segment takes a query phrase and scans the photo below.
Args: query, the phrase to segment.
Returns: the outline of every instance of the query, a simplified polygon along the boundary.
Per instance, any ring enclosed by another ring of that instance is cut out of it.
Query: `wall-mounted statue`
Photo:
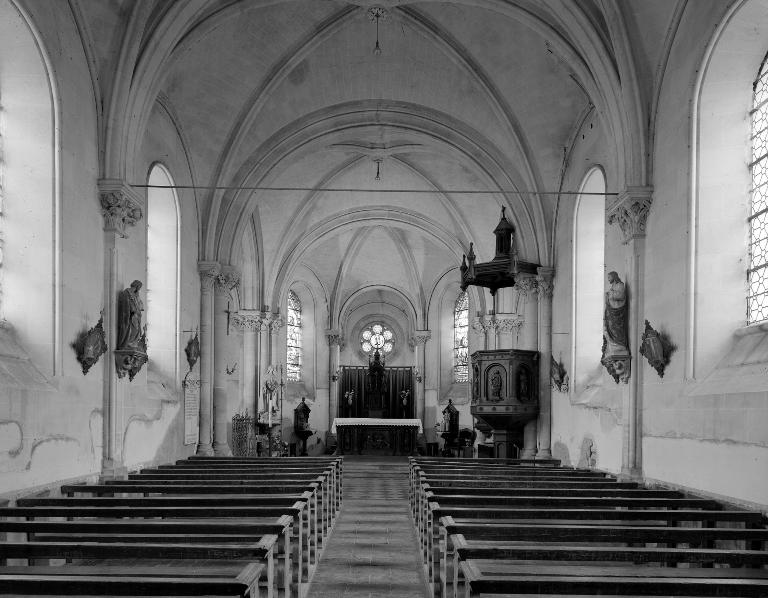
[[[199,340],[198,333],[196,330],[194,336],[188,342],[185,348],[186,357],[190,373],[200,356],[200,345]]]
[[[103,314],[96,325],[89,330],[81,332],[76,339],[71,345],[76,353],[76,357],[82,368],[83,375],[86,375],[91,367],[97,362],[101,355],[107,351],[106,336],[103,326]]]
[[[605,301],[602,356],[601,362],[616,382],[628,383],[630,373],[630,357],[628,337],[628,305],[626,288],[616,271],[610,271],[608,275],[608,289],[605,294]]]
[[[563,363],[556,360],[554,356],[551,356],[551,364],[550,375],[552,388],[563,393],[568,392],[569,378],[567,372]]]
[[[118,326],[117,335],[117,346],[115,350],[115,358],[118,377],[122,378],[127,372],[131,381],[147,360],[147,348],[146,325],[142,326],[142,312],[144,308],[139,292],[142,287],[142,283],[135,279],[129,287],[120,292],[118,296],[117,322]]]

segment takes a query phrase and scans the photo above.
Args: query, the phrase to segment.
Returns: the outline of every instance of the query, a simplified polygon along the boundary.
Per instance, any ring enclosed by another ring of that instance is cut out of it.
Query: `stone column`
[[[232,317],[234,322],[242,331],[242,340],[243,344],[241,376],[242,402],[246,411],[253,417],[257,417],[259,405],[259,395],[257,370],[258,366],[257,355],[257,337],[260,324],[260,313],[252,310],[241,310]]]
[[[479,333],[483,333],[483,350],[496,350],[496,323],[493,315],[484,315],[475,318],[472,324],[472,328]]]
[[[283,363],[283,357],[280,353],[280,330],[284,327],[285,323],[282,317],[277,314],[273,314],[269,324],[270,344],[270,362],[274,364]]]
[[[646,225],[648,216],[653,200],[651,187],[626,187],[608,208],[608,224],[619,224],[627,249],[627,273],[625,283],[629,305],[629,349],[637,348],[644,329],[643,307],[644,293],[644,272]],[[634,477],[642,477],[642,369],[639,365],[633,368],[625,394],[625,409],[623,409],[623,424],[624,436],[623,440],[622,473]]]
[[[198,270],[201,280],[200,339],[200,400],[199,439],[196,454],[209,456],[213,455],[213,388],[212,384],[213,372],[213,311],[214,307],[213,294],[214,283],[220,272],[220,263],[213,261],[198,262]]]
[[[540,358],[539,367],[540,371],[539,390],[538,447],[537,458],[551,458],[551,366],[552,328],[552,304],[554,269],[547,267],[539,267],[536,279],[537,285],[539,313],[539,346]]]
[[[259,313],[258,332],[258,382],[259,386],[258,388],[260,396],[264,389],[264,378],[270,363],[270,357],[269,353],[270,347],[269,326],[273,315],[267,311],[263,311]]]
[[[228,367],[225,348],[229,341],[228,337],[231,332],[231,311],[233,304],[232,292],[240,283],[240,272],[232,266],[222,266],[219,274],[216,278],[214,301],[214,374],[213,397],[213,446],[214,454],[218,456],[231,456],[231,449],[228,444],[227,435],[230,419],[228,413],[227,380],[226,368]]]
[[[338,410],[339,377],[340,373],[340,353],[344,344],[342,331],[338,329],[329,329],[324,332],[329,346],[329,400],[328,413],[329,429],[334,420],[337,416]]]
[[[103,326],[106,332],[107,345],[111,352],[115,349],[117,337],[118,256],[117,238],[127,238],[126,229],[140,221],[142,217],[142,210],[138,198],[132,188],[122,181],[109,179],[103,179],[98,182],[99,196],[104,224],[104,287]],[[124,472],[122,449],[123,442],[122,403],[118,390],[117,375],[114,358],[103,359],[104,374],[103,385],[102,463],[101,470],[103,478],[121,477]]]
[[[431,339],[431,330],[416,330],[410,340],[413,345],[415,353],[415,366],[418,372],[416,379],[416,386],[413,398],[416,408],[416,418],[422,420],[422,426],[426,428],[426,422],[424,421],[425,405],[424,380],[426,375],[425,368],[426,361],[425,356],[426,343]]]
[[[521,338],[519,344],[521,349],[530,350],[539,350],[538,325],[538,305],[535,276],[525,274],[517,276],[515,284],[523,304],[523,324]],[[524,444],[521,454],[521,458],[532,458],[536,456],[537,450],[537,420],[533,419],[524,426],[523,440]]]

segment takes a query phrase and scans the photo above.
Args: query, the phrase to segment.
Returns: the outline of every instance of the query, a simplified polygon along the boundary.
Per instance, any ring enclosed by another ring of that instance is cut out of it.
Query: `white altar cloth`
[[[358,426],[373,427],[377,426],[384,427],[417,427],[419,433],[423,433],[423,427],[420,419],[396,419],[374,418],[335,418],[331,427],[331,433],[337,434],[337,426]]]

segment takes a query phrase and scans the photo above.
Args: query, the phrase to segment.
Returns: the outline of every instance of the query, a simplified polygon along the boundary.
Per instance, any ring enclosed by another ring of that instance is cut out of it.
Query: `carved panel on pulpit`
[[[471,355],[473,376],[471,413],[476,417],[494,429],[507,429],[514,424],[526,422],[537,417],[539,408],[539,355],[537,351],[515,350],[476,351]]]

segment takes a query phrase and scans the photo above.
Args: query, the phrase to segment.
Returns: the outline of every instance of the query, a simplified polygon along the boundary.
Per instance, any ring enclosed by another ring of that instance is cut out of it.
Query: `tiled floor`
[[[342,510],[319,564],[308,593],[309,598],[425,598],[425,586],[416,536],[408,506],[408,475],[406,458],[380,458],[345,456],[343,477],[344,491]]]

